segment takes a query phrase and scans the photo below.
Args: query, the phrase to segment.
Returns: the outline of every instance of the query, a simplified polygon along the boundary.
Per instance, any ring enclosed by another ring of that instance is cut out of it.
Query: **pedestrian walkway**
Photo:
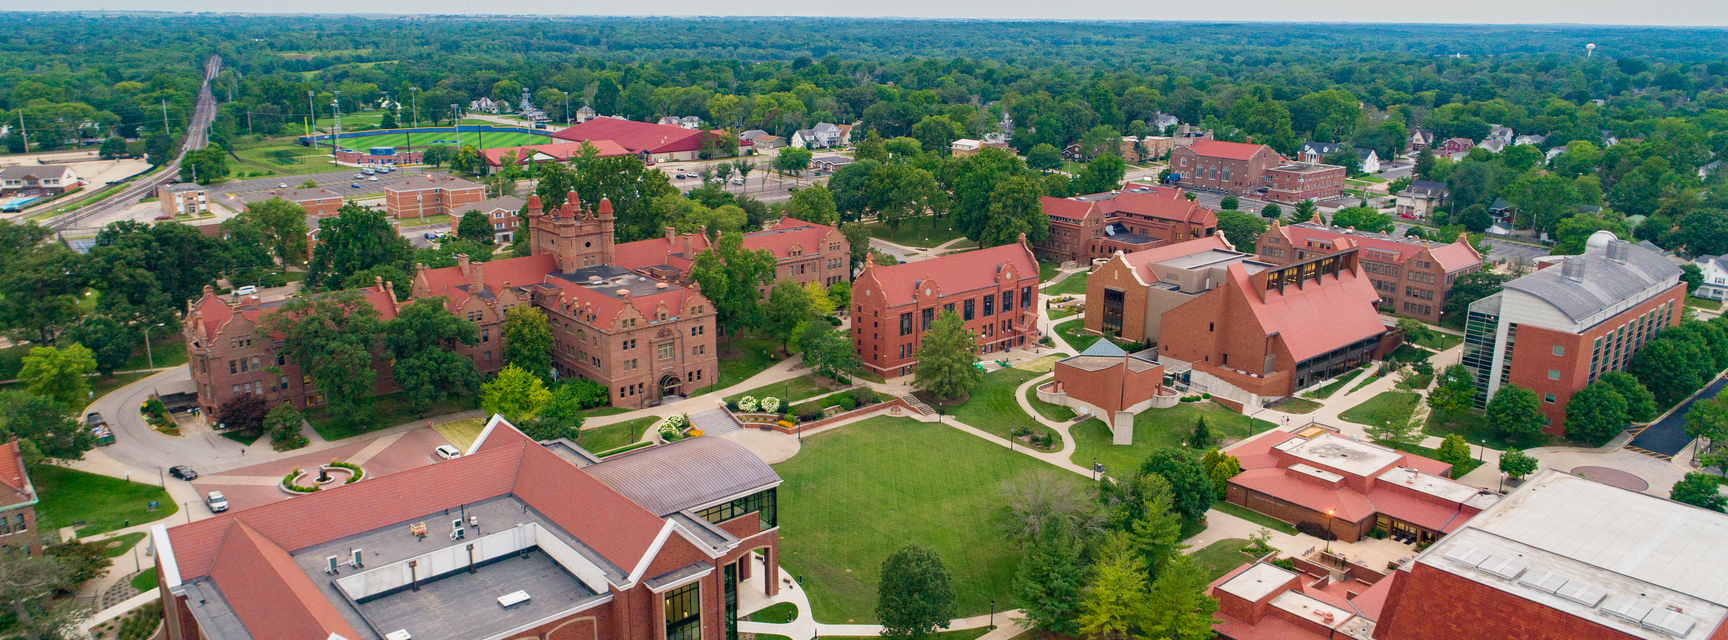
[[[703,435],[718,436],[740,431],[743,426],[724,408],[717,408],[689,414],[689,420],[692,428],[702,431]]]

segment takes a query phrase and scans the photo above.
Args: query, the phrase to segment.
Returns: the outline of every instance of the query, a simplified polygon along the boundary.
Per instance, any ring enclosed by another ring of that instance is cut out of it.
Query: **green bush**
[[[836,406],[838,406],[844,411],[849,411],[859,406],[857,401],[852,395],[844,395],[839,397],[839,400]]]
[[[282,485],[287,489],[296,493],[310,493],[319,491],[320,487],[316,486],[308,487],[299,486],[294,484],[294,479],[302,473],[301,469],[295,468],[285,476]]]
[[[822,414],[822,408],[816,403],[804,403],[794,407],[794,415],[802,422],[808,422],[821,418]]]
[[[880,401],[876,392],[866,387],[858,387],[849,392],[854,401],[856,407],[862,407],[875,404]]]

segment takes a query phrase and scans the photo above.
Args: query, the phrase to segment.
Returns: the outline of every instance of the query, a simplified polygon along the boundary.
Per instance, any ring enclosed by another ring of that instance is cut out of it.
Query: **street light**
[[[412,100],[414,115],[414,125],[417,130],[418,127],[418,118],[417,101],[418,87],[411,87]]]
[[[155,369],[153,361],[153,354],[151,350],[149,335],[150,327],[145,327],[144,334],[147,350],[147,357],[150,369]],[[156,323],[156,327],[165,326],[165,323]]]
[[[1326,553],[1330,554],[1330,538],[1335,536],[1332,530],[1332,524],[1334,513],[1334,509],[1328,509],[1326,513],[1328,518],[1327,527],[1327,532],[1329,535],[1326,546]]]

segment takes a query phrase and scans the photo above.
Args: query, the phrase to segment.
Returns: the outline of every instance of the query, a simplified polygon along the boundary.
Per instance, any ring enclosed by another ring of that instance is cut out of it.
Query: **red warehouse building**
[[[877,265],[869,257],[864,270],[854,281],[852,331],[855,352],[869,370],[885,377],[909,375],[915,367],[922,335],[943,311],[958,313],[968,330],[972,331],[985,354],[1005,351],[1037,339],[1039,269],[1023,233],[1017,243],[916,262],[887,266]]]

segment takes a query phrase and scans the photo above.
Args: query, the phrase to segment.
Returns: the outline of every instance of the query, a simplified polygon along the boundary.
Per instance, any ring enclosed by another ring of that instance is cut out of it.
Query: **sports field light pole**
[[[411,87],[412,100],[414,120],[414,126],[417,130],[418,126],[419,128],[418,121],[417,95],[419,90],[418,87]]]

